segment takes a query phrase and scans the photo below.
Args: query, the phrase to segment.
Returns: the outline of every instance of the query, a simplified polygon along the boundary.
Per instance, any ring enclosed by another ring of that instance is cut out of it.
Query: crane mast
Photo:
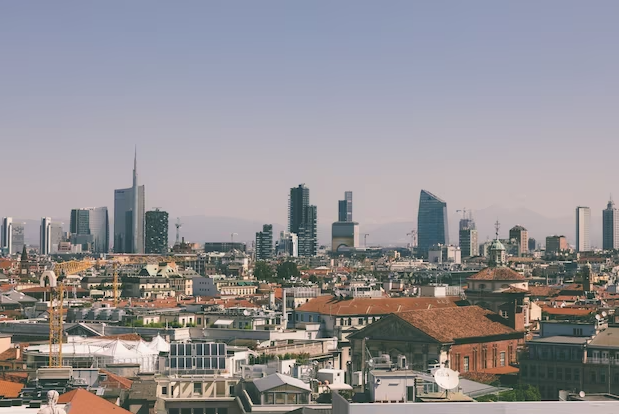
[[[50,350],[49,355],[49,367],[62,367],[62,349],[63,327],[63,311],[64,285],[63,283],[59,283],[54,287],[50,280],[50,293],[49,316],[49,346]]]

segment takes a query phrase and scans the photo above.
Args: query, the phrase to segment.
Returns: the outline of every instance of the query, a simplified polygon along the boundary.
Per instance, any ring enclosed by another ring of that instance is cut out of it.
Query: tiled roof
[[[14,348],[9,348],[0,354],[0,361],[6,361],[15,360],[17,359],[18,349]]]
[[[483,309],[477,306],[465,306],[461,307],[404,312],[397,314],[398,317],[407,322],[419,330],[443,343],[452,343],[459,339],[482,337],[517,333],[518,332],[502,323],[506,320],[498,315],[488,310]]]
[[[107,376],[107,380],[102,382],[102,384],[109,388],[113,387],[123,389],[130,389],[133,381],[127,378],[123,377],[102,369],[99,371]]]
[[[5,398],[17,398],[20,392],[24,386],[24,384],[12,382],[8,381],[0,380],[0,396],[3,396]]]
[[[65,406],[65,411],[73,413],[102,414],[130,414],[132,413],[90,392],[83,389],[76,389],[64,394],[59,397],[58,404],[70,404],[70,411],[69,406]]]
[[[523,289],[512,286],[510,286],[510,287],[506,289],[501,291],[501,293],[526,293],[530,292],[526,289]]]
[[[550,297],[555,296],[559,293],[559,289],[551,287],[552,286],[529,286],[529,291],[532,296],[546,297]]]
[[[581,316],[586,316],[595,313],[595,310],[591,309],[573,308],[566,307],[562,308],[558,307],[559,308],[543,307],[542,309],[543,313],[546,313],[552,315],[558,315]]]
[[[469,280],[485,280],[490,281],[494,280],[499,281],[522,281],[526,278],[521,274],[508,267],[488,267],[484,269],[466,279]]]
[[[455,302],[461,299],[457,297],[433,298],[419,297],[411,297],[391,298],[387,297],[373,298],[365,298],[339,299],[330,295],[316,297],[295,309],[299,312],[306,312],[317,313],[325,315],[382,315],[407,311],[426,309],[456,307]]]
[[[39,293],[48,292],[52,289],[48,286],[44,287],[38,286],[36,287],[29,288],[25,289],[23,289],[20,291],[27,294],[30,293]],[[76,292],[85,293],[89,292],[89,291],[80,287],[76,287],[75,290]]]

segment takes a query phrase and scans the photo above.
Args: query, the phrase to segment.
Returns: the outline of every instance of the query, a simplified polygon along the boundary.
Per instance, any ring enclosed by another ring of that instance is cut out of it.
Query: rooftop
[[[435,308],[451,308],[457,306],[455,302],[459,301],[461,297],[430,298],[432,297],[411,297],[391,298],[387,297],[340,299],[330,295],[315,297],[308,302],[296,308],[296,312],[306,312],[319,313],[325,315],[383,315],[414,310],[430,309]]]
[[[619,347],[619,328],[614,327],[610,327],[597,334],[589,344],[589,347]]]
[[[488,267],[469,277],[467,280],[479,280],[490,281],[494,280],[499,281],[524,281],[525,277],[521,274],[508,267]]]
[[[548,336],[550,337],[539,338],[535,338],[527,342],[530,343],[541,343],[560,344],[581,345],[586,344],[590,337],[584,337],[562,336]]]
[[[76,389],[60,396],[58,402],[60,404],[66,404],[65,411],[73,413],[104,414],[112,413],[115,414],[130,414],[132,413],[90,392],[83,389]]]

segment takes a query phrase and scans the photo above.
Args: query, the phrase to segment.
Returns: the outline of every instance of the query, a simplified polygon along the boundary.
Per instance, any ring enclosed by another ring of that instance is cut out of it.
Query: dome
[[[495,239],[491,244],[489,247],[489,250],[501,250],[505,251],[506,250],[504,246],[499,240]]]

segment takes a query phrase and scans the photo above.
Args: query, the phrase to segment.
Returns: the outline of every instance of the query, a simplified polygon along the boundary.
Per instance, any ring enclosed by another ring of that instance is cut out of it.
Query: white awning
[[[220,319],[222,320],[218,320],[213,324],[216,325],[229,325],[233,324],[234,321],[232,320],[228,320]]]

